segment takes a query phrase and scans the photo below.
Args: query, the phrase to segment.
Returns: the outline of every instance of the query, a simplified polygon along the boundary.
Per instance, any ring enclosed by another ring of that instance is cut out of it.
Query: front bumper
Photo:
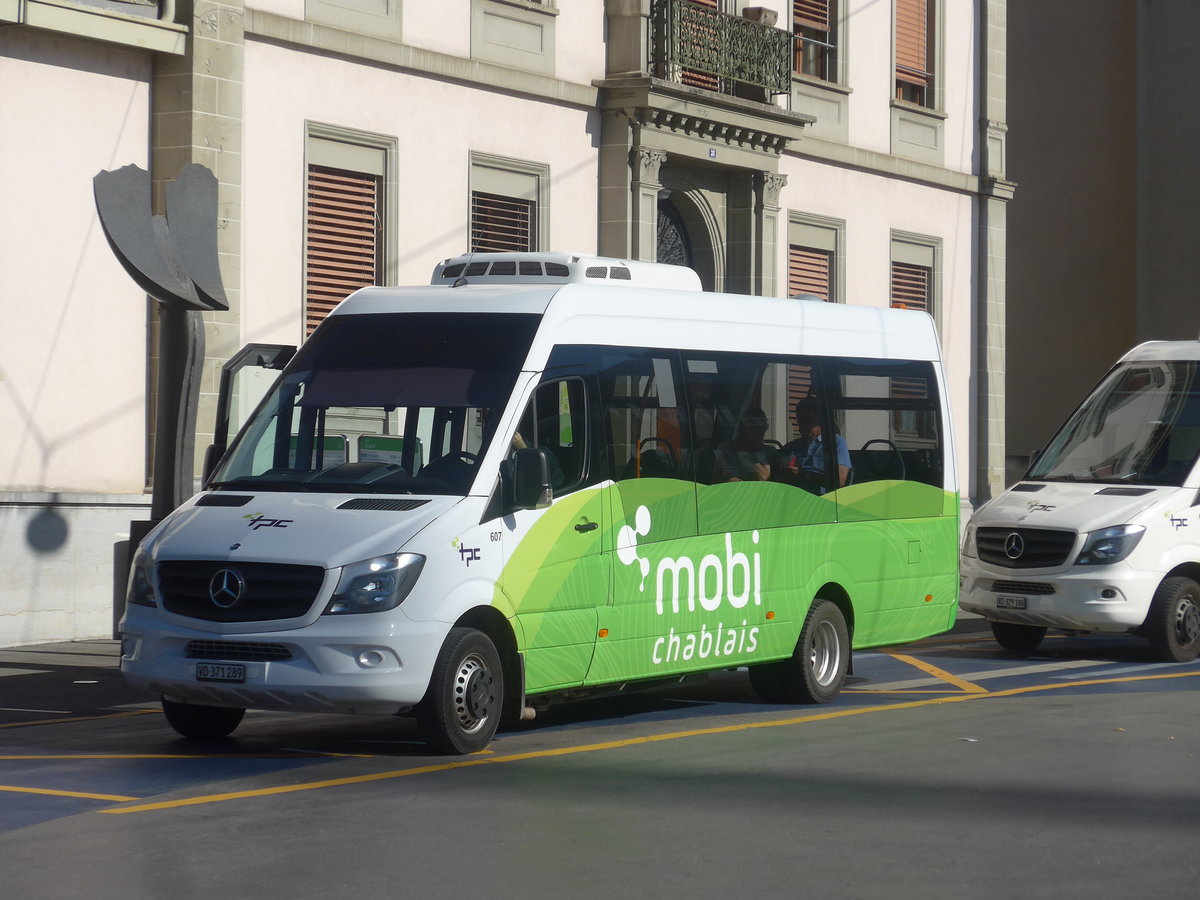
[[[434,662],[450,627],[447,623],[413,621],[397,616],[390,620],[392,627],[381,628],[376,614],[322,619],[303,629],[252,633],[220,634],[177,627],[164,628],[154,611],[130,606],[122,626],[121,672],[130,685],[179,701],[206,705],[305,712],[386,715],[407,712],[424,697]],[[197,681],[197,663],[215,663],[244,666],[244,682]]]
[[[1072,567],[1071,571],[1016,570],[990,566],[968,557],[962,560],[961,575],[960,608],[993,621],[1008,622],[1083,632],[1127,633],[1142,627],[1160,579],[1158,574],[1133,570],[1123,563],[1093,568]],[[1007,598],[1024,598],[1025,609],[1013,608]]]

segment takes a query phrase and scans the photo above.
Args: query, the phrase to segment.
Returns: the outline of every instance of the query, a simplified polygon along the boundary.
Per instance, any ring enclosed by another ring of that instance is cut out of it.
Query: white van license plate
[[[203,681],[236,682],[241,683],[245,681],[245,665],[197,663],[196,670],[196,680]]]
[[[996,608],[1021,609],[1027,609],[1027,598],[1020,596],[998,596],[996,599]]]

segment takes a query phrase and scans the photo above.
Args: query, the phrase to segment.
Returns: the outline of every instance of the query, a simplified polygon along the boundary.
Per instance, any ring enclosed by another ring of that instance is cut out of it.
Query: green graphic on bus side
[[[891,481],[852,485],[822,496],[773,482],[705,485],[670,479],[638,479],[570,494],[545,511],[510,555],[499,583],[522,623],[528,692],[767,661],[791,654],[811,600],[828,585],[838,585],[853,605],[853,645],[858,648],[904,642],[944,631],[953,624],[957,603],[958,497],[952,493],[922,483]]]

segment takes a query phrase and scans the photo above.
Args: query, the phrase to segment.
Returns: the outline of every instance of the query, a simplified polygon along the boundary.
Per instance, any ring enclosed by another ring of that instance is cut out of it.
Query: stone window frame
[[[790,210],[788,214],[787,244],[789,248],[794,245],[829,252],[831,256],[830,277],[832,283],[828,303],[846,303],[846,224],[845,220]],[[785,275],[783,284],[787,285],[786,260],[785,254]]]
[[[550,201],[550,168],[548,164],[507,157],[479,151],[471,151],[469,155],[469,169],[466,202],[467,239],[466,246],[470,245],[472,194],[479,192],[529,200],[535,203],[534,219],[535,229],[534,251],[545,251],[549,249]]]

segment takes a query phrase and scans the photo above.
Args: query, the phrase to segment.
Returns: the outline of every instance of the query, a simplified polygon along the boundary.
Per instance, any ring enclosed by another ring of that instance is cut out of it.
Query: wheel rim
[[[841,649],[837,631],[832,622],[820,622],[813,632],[809,657],[810,669],[816,682],[822,686],[828,686],[835,681],[840,667]]]
[[[1177,639],[1182,646],[1188,646],[1200,638],[1200,608],[1192,594],[1182,596],[1176,608],[1175,619],[1175,629]]]
[[[483,658],[477,654],[469,654],[460,663],[454,683],[454,702],[456,719],[464,733],[471,734],[482,729],[493,711],[496,700],[494,692],[494,677]]]

